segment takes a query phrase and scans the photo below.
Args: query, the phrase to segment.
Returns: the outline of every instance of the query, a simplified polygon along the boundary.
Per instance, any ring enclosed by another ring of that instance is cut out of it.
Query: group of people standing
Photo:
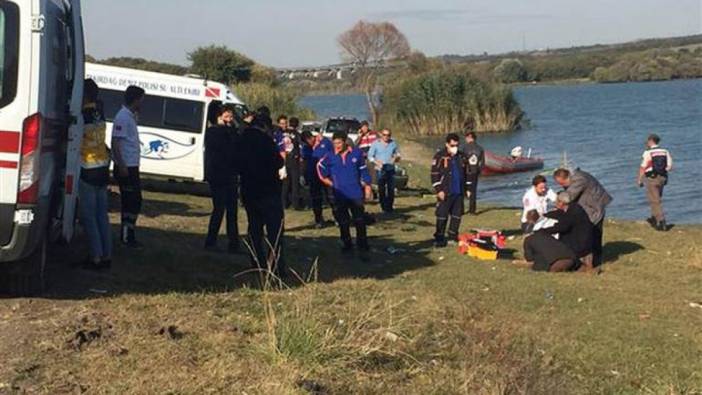
[[[363,203],[373,198],[370,165],[375,168],[379,188],[380,204],[384,212],[393,212],[395,162],[400,160],[399,148],[389,129],[383,130],[379,136],[364,121],[356,141],[350,141],[346,132],[336,132],[330,140],[318,132],[300,131],[298,119],[280,115],[274,124],[267,106],[244,114],[237,120],[235,109],[224,105],[214,112],[205,136],[205,178],[212,190],[213,206],[205,248],[216,250],[219,230],[226,214],[229,253],[241,252],[236,214],[239,189],[248,219],[248,232],[254,265],[270,270],[283,278],[286,274],[283,245],[284,225],[284,212],[286,208],[301,210],[310,205],[314,216],[314,226],[319,229],[328,226],[322,211],[325,203],[332,209],[334,220],[338,223],[343,253],[354,249],[351,227],[356,231],[356,246],[363,258],[370,248],[367,233],[368,216]],[[309,186],[309,205],[302,196],[302,186]]]
[[[207,250],[216,250],[219,231],[225,217],[229,253],[243,253],[237,219],[239,192],[247,215],[251,257],[256,267],[272,271],[281,277],[287,276],[283,246],[285,208],[301,210],[306,206],[300,188],[307,185],[316,229],[327,226],[323,213],[324,202],[331,208],[340,232],[342,252],[354,250],[351,232],[352,224],[356,231],[356,246],[364,257],[369,248],[367,232],[368,217],[363,203],[373,199],[373,175],[378,186],[379,202],[383,213],[394,211],[395,164],[401,160],[399,147],[390,130],[372,131],[367,122],[362,123],[357,140],[351,142],[345,132],[334,133],[331,140],[317,132],[299,131],[300,120],[280,115],[274,125],[267,107],[239,115],[233,107],[219,105],[211,112],[205,138],[205,179],[210,186],[213,208],[204,245]],[[98,100],[98,88],[94,81],[86,79],[83,112],[85,130],[81,151],[80,218],[89,239],[90,257],[86,266],[98,269],[110,267],[112,258],[112,240],[109,221],[107,188],[110,177],[110,162],[114,161],[114,177],[119,186],[121,201],[120,242],[127,247],[137,248],[136,223],[141,210],[140,149],[137,115],[145,94],[143,89],[132,85],[125,91],[124,104],[114,118],[110,151],[105,144],[105,118]],[[524,243],[524,257],[535,270],[552,271],[592,270],[603,263],[602,239],[606,208],[613,199],[595,177],[582,170],[557,169],[552,177],[563,189],[559,194],[549,189],[545,176],[537,175],[523,198],[522,230],[527,236]],[[485,164],[485,155],[470,122],[465,125],[463,148],[459,134],[451,133],[446,137],[445,146],[435,153],[431,166],[431,182],[437,201],[434,243],[439,248],[457,241],[464,212],[475,215],[479,176]],[[670,153],[659,146],[660,136],[652,135],[648,137],[637,184],[646,188],[652,212],[648,222],[659,231],[668,230],[660,201],[673,163]],[[555,203],[556,210],[549,211],[549,203]],[[468,211],[464,206],[466,197],[469,202]]]

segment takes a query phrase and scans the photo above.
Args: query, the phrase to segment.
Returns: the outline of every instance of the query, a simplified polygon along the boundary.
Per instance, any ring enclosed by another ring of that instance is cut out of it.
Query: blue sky
[[[83,0],[88,52],[99,58],[114,56],[133,56],[187,65],[186,53],[198,46],[213,44],[226,45],[270,66],[283,67],[333,64],[340,61],[336,37],[360,19],[393,22],[406,34],[412,47],[428,55],[494,53],[521,50],[525,42],[527,49],[551,48],[600,43],[612,43],[643,38],[697,34],[702,31],[701,0],[445,0],[359,0],[355,1],[309,0],[288,1],[284,0]]]

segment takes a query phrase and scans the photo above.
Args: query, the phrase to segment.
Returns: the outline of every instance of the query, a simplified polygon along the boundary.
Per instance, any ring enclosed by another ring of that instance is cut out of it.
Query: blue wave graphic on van
[[[195,143],[184,144],[159,134],[147,132],[140,133],[141,155],[142,158],[154,160],[174,160],[183,158],[195,152],[196,147]]]

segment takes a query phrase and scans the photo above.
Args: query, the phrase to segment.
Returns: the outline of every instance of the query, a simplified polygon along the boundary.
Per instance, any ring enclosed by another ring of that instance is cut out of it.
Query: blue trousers
[[[81,180],[79,190],[79,213],[81,222],[88,238],[91,258],[95,259],[110,258],[112,254],[112,237],[108,213],[108,201],[107,186],[95,186]]]

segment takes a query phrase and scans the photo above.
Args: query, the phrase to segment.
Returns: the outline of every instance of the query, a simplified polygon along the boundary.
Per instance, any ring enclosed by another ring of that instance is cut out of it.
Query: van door
[[[13,230],[19,171],[19,154],[21,142],[21,132],[24,120],[29,116],[30,76],[30,61],[31,57],[28,50],[30,48],[31,32],[29,28],[23,29],[20,35],[21,17],[28,21],[32,12],[28,9],[20,9],[17,4],[3,0],[0,4],[0,63],[2,67],[0,71],[0,246],[6,245],[10,240]]]

